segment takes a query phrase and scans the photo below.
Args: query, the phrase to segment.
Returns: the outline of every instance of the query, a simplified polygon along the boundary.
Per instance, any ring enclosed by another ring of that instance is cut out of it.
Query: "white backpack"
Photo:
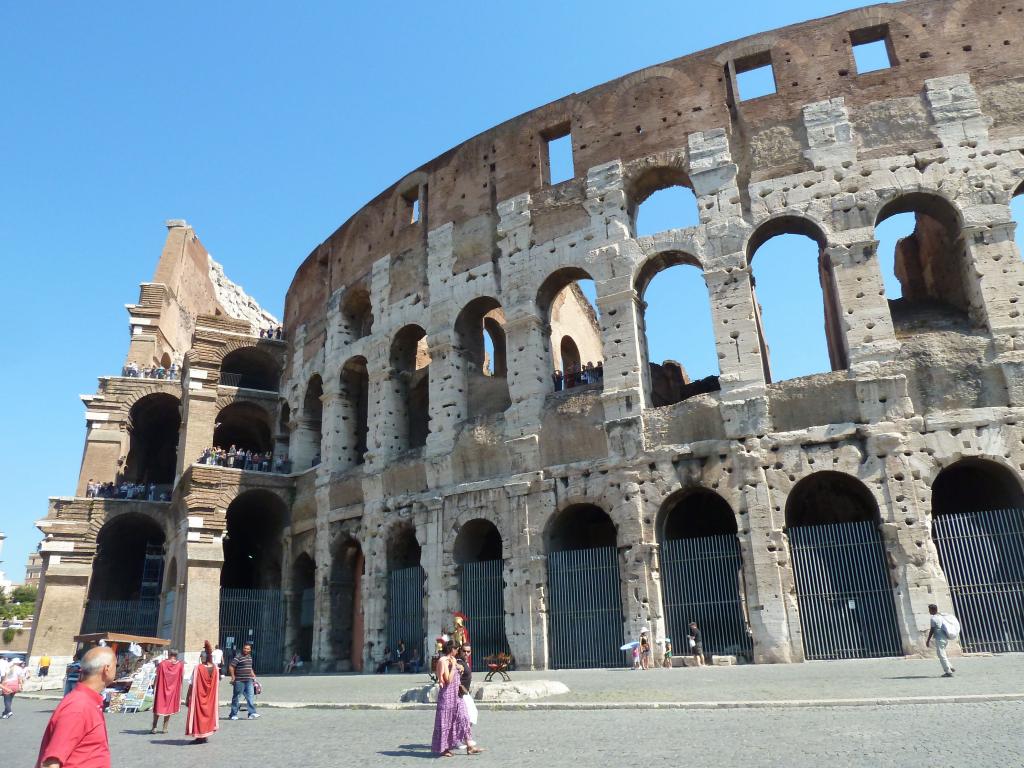
[[[957,639],[961,632],[961,626],[956,617],[951,614],[942,614],[942,623],[948,639]]]

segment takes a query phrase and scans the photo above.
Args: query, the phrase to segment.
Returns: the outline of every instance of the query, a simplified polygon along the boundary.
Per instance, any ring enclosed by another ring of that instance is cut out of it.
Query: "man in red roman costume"
[[[193,736],[196,743],[206,743],[208,739],[218,728],[218,694],[219,670],[213,662],[213,650],[208,640],[204,645],[200,663],[194,669],[192,679],[187,696],[188,707],[186,725],[186,735]]]
[[[159,716],[164,716],[162,733],[167,733],[170,716],[179,712],[184,671],[184,663],[179,660],[177,651],[173,649],[168,651],[168,658],[160,662],[156,668],[152,727],[151,734],[155,734],[157,730]]]

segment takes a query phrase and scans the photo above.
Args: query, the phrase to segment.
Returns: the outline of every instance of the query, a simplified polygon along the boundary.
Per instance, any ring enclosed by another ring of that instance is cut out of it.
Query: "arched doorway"
[[[857,479],[840,472],[824,471],[814,473],[798,482],[791,490],[786,504],[786,522],[795,579],[805,659],[845,659],[902,655],[902,648],[897,627],[894,599],[884,548],[878,528],[879,516],[877,505],[869,490]]]
[[[355,539],[345,537],[333,548],[330,578],[330,608],[331,620],[330,651],[336,671],[359,671],[363,669],[362,657],[363,645],[363,620],[361,596],[361,588],[365,562],[360,545]]]
[[[135,483],[154,483],[158,485],[170,484],[174,480],[179,427],[181,422],[178,397],[165,393],[154,393],[139,399],[130,409],[127,427],[130,437],[129,450],[123,472],[123,480]]]
[[[1024,493],[1019,480],[1012,471],[993,461],[970,458],[956,462],[939,473],[932,485],[932,531],[942,569],[949,584],[954,613],[961,622],[960,646],[967,652],[1005,652],[1024,651]]]
[[[220,596],[220,643],[228,657],[245,642],[252,642],[255,668],[260,673],[278,672],[284,659],[282,594],[281,589],[282,559],[282,532],[288,518],[288,509],[281,499],[269,491],[253,490],[241,494],[228,506]]]
[[[217,414],[213,439],[214,446],[227,450],[233,447],[240,451],[251,451],[259,453],[269,452],[272,448],[271,429],[270,425],[271,417],[262,407],[254,403],[242,401],[227,405]]]
[[[599,506],[579,504],[567,508],[550,522],[547,533],[549,650],[550,666],[554,668],[589,668],[622,666],[623,625],[616,527],[606,513]]]
[[[394,650],[403,641],[408,652],[417,647],[422,654],[426,652],[424,643],[426,636],[424,601],[426,575],[420,563],[421,549],[416,537],[415,528],[411,525],[399,525],[393,531],[387,546],[388,587],[387,598],[387,621],[386,642]]]
[[[235,350],[224,357],[221,363],[220,384],[227,386],[277,392],[279,384],[279,375],[278,364],[269,354],[255,347],[245,347]]]
[[[314,374],[308,382],[297,427],[291,438],[291,456],[293,463],[292,469],[297,472],[302,472],[319,464],[321,459],[323,396],[323,384],[319,375]]]
[[[467,617],[474,655],[480,659],[493,654],[510,651],[505,633],[504,610],[504,585],[501,535],[493,523],[483,519],[473,519],[461,527],[455,541],[453,555],[457,568],[459,583],[460,609]]]
[[[341,465],[352,466],[364,463],[367,450],[369,381],[366,359],[359,355],[348,360],[343,367],[341,373],[340,390],[342,410],[342,422],[346,438],[341,448]]]
[[[537,293],[537,310],[545,325],[554,391],[590,384],[603,384],[603,347],[599,314],[596,304],[596,285],[589,273],[578,267],[568,267],[557,270],[545,279]]]
[[[744,606],[742,582],[742,559],[734,513],[728,503],[714,491],[699,488],[686,491],[668,500],[663,507],[661,526],[661,568],[665,594],[665,612],[669,633],[681,655],[687,653],[685,640],[691,620],[695,621],[701,629],[705,653],[713,655],[733,655],[751,659],[753,654]]]
[[[395,448],[399,451],[424,446],[430,430],[429,371],[431,362],[428,341],[425,331],[418,325],[406,325],[393,338],[390,355],[392,380],[395,384],[397,428]]]
[[[468,410],[467,417],[471,418],[502,412],[511,404],[507,378],[506,346],[504,328],[505,319],[502,307],[496,299],[489,297],[478,297],[467,304],[456,318],[455,327],[458,346],[457,353],[463,370]]]
[[[307,553],[301,553],[292,566],[292,579],[288,621],[290,642],[289,657],[293,654],[297,654],[307,666],[311,663],[313,654],[314,630],[316,563]]]
[[[137,514],[116,516],[102,527],[97,536],[96,552],[89,584],[88,599],[82,625],[82,633],[107,631],[148,636],[155,636],[158,628],[160,597],[162,591],[165,535],[163,530],[152,518]]]

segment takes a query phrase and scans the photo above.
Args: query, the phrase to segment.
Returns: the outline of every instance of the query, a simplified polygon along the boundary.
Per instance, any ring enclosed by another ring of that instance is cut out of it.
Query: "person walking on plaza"
[[[48,677],[48,672],[52,662],[50,655],[44,655],[40,658],[39,663],[38,674],[40,678]]]
[[[155,735],[160,715],[164,717],[162,733],[167,733],[170,716],[180,712],[181,695],[184,672],[184,663],[179,660],[177,650],[172,649],[168,651],[168,658],[156,665],[152,727],[150,733]]]
[[[646,670],[651,669],[652,650],[647,628],[646,627],[641,630],[639,643],[640,661],[641,669]]]
[[[194,743],[207,743],[208,739],[218,728],[218,703],[219,671],[213,661],[213,649],[207,640],[200,661],[194,669],[187,696],[188,705],[186,721],[186,735],[194,736]]]
[[[114,653],[109,647],[96,647],[87,652],[81,659],[80,680],[73,690],[64,697],[54,711],[44,732],[36,763],[37,768],[56,768],[87,765],[91,768],[110,768],[111,762],[106,726],[103,713],[103,690],[115,680],[117,661]]]
[[[471,726],[466,708],[459,695],[461,672],[454,658],[458,647],[450,638],[444,644],[435,668],[435,672],[440,691],[438,695],[432,743],[432,750],[435,754],[446,757],[452,757],[452,749],[460,744],[467,744],[472,740]],[[475,754],[481,750],[470,746],[467,751],[471,754]]]
[[[10,719],[13,715],[13,701],[17,693],[21,691],[24,682],[29,675],[28,671],[20,658],[16,658],[11,661],[6,672],[0,680],[0,691],[3,695],[4,709],[0,719]]]
[[[702,637],[700,629],[695,621],[690,621],[689,628],[688,640],[695,665],[699,667],[704,666],[704,652],[702,644]]]
[[[950,627],[952,623],[948,620],[952,618],[940,613],[937,605],[931,603],[928,607],[930,616],[930,627],[926,641],[926,646],[929,646],[934,638],[936,651],[941,666],[943,670],[943,677],[953,677],[955,670],[949,663],[946,649],[951,638]],[[957,622],[957,631],[959,626]]]
[[[217,668],[219,677],[223,677],[223,660],[224,654],[218,643],[213,648],[212,661]]]
[[[478,710],[473,699],[472,690],[472,667],[471,662],[472,648],[468,642],[459,647],[456,658],[460,673],[459,694],[462,705],[466,708],[469,721],[471,726],[476,725],[478,717]],[[464,745],[467,750],[483,751],[477,748],[477,743],[468,737]]]
[[[251,720],[259,718],[254,701],[255,691],[255,677],[252,654],[252,644],[247,642],[243,644],[241,654],[233,658],[229,665],[229,674],[233,687],[229,720],[237,720],[240,703],[240,697],[244,694],[248,713],[247,718]]]

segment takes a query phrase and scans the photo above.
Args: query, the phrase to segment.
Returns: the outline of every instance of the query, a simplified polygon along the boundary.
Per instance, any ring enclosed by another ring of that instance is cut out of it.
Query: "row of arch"
[[[260,604],[272,600],[285,609],[278,617],[256,611],[267,624],[258,633],[272,657],[297,653],[307,660],[313,655],[315,617],[319,611],[329,612],[328,637],[319,652],[341,668],[360,668],[364,652],[362,600],[365,563],[359,541],[343,534],[331,541],[328,589],[318,599],[316,562],[310,550],[298,553],[286,565],[283,533],[289,517],[285,502],[269,491],[247,491],[228,505],[221,592]],[[710,488],[686,488],[667,498],[656,517],[668,634],[681,638],[690,619],[700,621],[710,653],[750,653],[744,567],[738,517],[725,499]],[[616,666],[623,630],[623,595],[618,562],[628,547],[607,511],[591,503],[576,503],[553,515],[544,530],[544,551],[548,559],[549,664],[556,666]],[[851,579],[863,579],[866,568],[883,588],[876,600],[890,620],[889,636],[899,649],[891,575],[883,553],[878,505],[870,490],[852,475],[821,470],[799,480],[789,492],[785,510],[785,526],[797,572],[796,597],[803,602],[802,563],[811,562],[818,572],[816,590],[845,596]],[[506,649],[503,564],[507,554],[497,525],[479,517],[461,524],[452,545],[461,609],[475,618],[474,645],[489,652]],[[115,517],[99,531],[89,597],[91,602],[144,600],[153,550],[166,544],[164,529],[152,516],[128,514]],[[393,524],[386,540],[386,642],[421,648],[431,629],[425,625],[426,578],[415,527],[410,521]],[[1014,473],[994,461],[964,458],[941,471],[931,486],[933,518],[991,510],[1024,509],[1024,491]],[[879,556],[851,568],[845,562],[821,560],[804,532],[836,530],[861,525]],[[606,637],[605,648],[589,654],[568,646],[565,638],[580,635],[582,620],[598,622],[589,630],[594,637]],[[807,655],[814,658],[814,611],[801,601],[799,612]],[[164,607],[176,604],[179,568],[172,559],[164,577]],[[893,650],[892,642],[881,650],[867,643],[863,655],[882,655]],[[222,634],[232,633],[222,601]],[[281,593],[285,566],[290,569],[288,593]],[[603,569],[600,583],[586,581]]]

